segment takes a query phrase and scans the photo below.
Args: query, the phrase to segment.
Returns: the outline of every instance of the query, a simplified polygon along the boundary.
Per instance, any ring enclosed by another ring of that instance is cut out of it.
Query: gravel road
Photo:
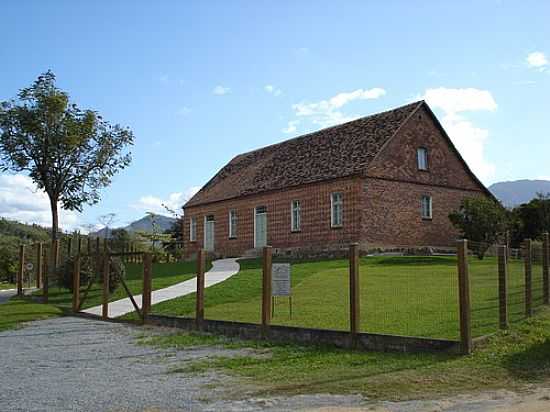
[[[285,397],[259,398],[254,396],[255,388],[217,372],[202,374],[170,373],[175,368],[180,368],[187,362],[214,356],[259,356],[249,349],[233,350],[216,347],[187,348],[176,351],[143,346],[136,343],[138,337],[163,331],[122,324],[102,322],[83,318],[66,317],[28,323],[23,329],[0,332],[0,411],[95,411],[142,411],[150,412],[185,411],[326,411],[419,412],[446,411],[450,412],[517,411],[541,412],[550,410],[550,388],[539,386],[520,394],[503,390],[457,396],[445,399],[399,402],[370,402],[358,395],[331,395],[319,394]]]
[[[185,362],[212,356],[256,355],[249,350],[233,350],[216,347],[193,348],[178,351],[159,349],[136,344],[137,338],[152,331],[134,326],[70,317],[28,323],[23,329],[0,332],[0,411],[7,411],[177,411],[218,411],[295,410],[308,406],[313,407],[350,406],[359,405],[361,398],[356,396],[337,396],[323,395],[270,399],[246,398],[246,388],[234,379],[218,373],[197,374],[169,373],[172,369],[183,366]]]

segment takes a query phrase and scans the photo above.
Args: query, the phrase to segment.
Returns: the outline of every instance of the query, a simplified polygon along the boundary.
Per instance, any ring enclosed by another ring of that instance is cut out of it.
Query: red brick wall
[[[370,246],[382,245],[425,246],[441,246],[452,245],[458,233],[449,222],[448,216],[450,212],[458,208],[463,198],[484,195],[483,189],[466,170],[427,111],[423,108],[414,114],[369,166],[368,177],[365,183],[365,203],[363,225],[364,238]],[[421,216],[421,198],[424,194],[432,197],[433,220],[423,220]],[[428,149],[428,171],[419,171],[417,165],[417,150],[420,146]]]
[[[186,254],[191,256],[199,247],[203,247],[204,215],[215,215],[215,250],[217,254],[225,256],[237,256],[254,247],[254,207],[259,206],[266,206],[268,215],[267,233],[268,243],[275,248],[296,248],[300,247],[319,248],[335,247],[358,241],[362,214],[359,206],[364,203],[362,178],[349,178],[320,183],[287,190],[258,195],[193,207],[186,209],[183,228]],[[331,192],[342,192],[344,203],[342,228],[330,228],[330,196]],[[301,204],[301,231],[296,233],[291,232],[291,221],[290,208],[292,200],[299,200]],[[237,239],[229,239],[229,209],[235,209],[237,213]],[[189,221],[192,216],[197,217],[197,242],[189,242]]]
[[[460,190],[368,178],[365,183],[367,196],[365,204],[365,215],[363,221],[363,232],[367,247],[390,246],[452,246],[458,235],[448,218],[450,212],[457,209],[465,196],[480,196],[482,193],[466,192]],[[421,216],[421,198],[424,194],[432,197],[432,220],[423,220]]]
[[[432,119],[430,114],[422,107],[402,127],[397,134],[377,156],[368,168],[368,176],[389,178],[408,181],[447,186],[478,191],[482,189],[478,184],[464,168],[463,164],[448,145],[446,140]],[[428,149],[429,171],[419,171],[417,167],[417,150],[420,146]]]

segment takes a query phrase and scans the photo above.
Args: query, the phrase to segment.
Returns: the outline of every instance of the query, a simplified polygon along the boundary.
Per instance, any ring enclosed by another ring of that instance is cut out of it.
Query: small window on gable
[[[196,227],[197,229],[196,221],[196,217],[191,217],[190,220],[190,233],[189,238],[192,242],[196,241]]]
[[[417,149],[417,162],[418,170],[422,170],[427,171],[428,169],[428,151],[425,147],[421,147]]]
[[[331,194],[331,227],[341,227],[343,224],[343,197],[342,193],[337,192]]]
[[[296,200],[295,200],[291,202],[291,231],[296,232],[300,231],[301,225],[301,210],[300,201]]]
[[[422,196],[421,201],[421,213],[422,219],[432,219],[432,200],[431,196]]]
[[[236,238],[237,234],[237,215],[236,210],[230,210],[229,213],[229,238]]]

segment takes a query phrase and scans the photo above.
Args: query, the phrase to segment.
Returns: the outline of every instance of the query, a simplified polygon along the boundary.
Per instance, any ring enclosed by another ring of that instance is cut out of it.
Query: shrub
[[[80,267],[80,285],[86,285],[90,280],[95,278],[98,283],[102,283],[103,278],[102,273],[104,259],[103,255],[98,257],[89,257],[81,258]],[[118,288],[121,282],[126,276],[125,266],[121,259],[117,258],[110,258],[109,273],[109,292],[112,293]],[[57,276],[60,287],[67,289],[72,292],[73,290],[74,256],[63,263],[57,270]]]

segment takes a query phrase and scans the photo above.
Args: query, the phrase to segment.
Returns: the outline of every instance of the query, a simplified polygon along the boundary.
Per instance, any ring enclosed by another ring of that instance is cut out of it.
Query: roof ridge
[[[275,143],[270,144],[262,147],[238,154],[231,159],[229,163],[242,156],[249,155],[253,153],[301,139],[322,132],[346,126],[351,123],[392,112],[403,109],[403,108],[416,105],[419,106],[426,101],[422,100],[415,101],[407,104],[390,109],[379,112],[374,113],[364,116],[342,123],[309,132],[305,134],[300,135]]]

